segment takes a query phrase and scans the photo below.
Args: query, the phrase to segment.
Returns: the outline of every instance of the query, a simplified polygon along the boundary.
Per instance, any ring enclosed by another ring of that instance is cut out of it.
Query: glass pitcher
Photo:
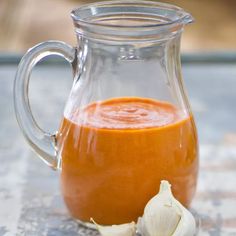
[[[135,221],[142,215],[146,203],[157,193],[161,180],[165,179],[171,183],[174,194],[178,200],[188,207],[195,193],[198,170],[198,144],[196,130],[193,117],[182,81],[180,57],[180,45],[181,35],[184,26],[192,21],[192,16],[179,7],[150,1],[121,1],[102,2],[86,5],[72,11],[71,15],[74,23],[78,44],[75,48],[65,43],[57,41],[48,41],[35,46],[26,53],[20,62],[16,76],[14,90],[14,99],[16,116],[23,133],[31,147],[36,151],[46,164],[61,171],[61,186],[63,198],[70,213],[74,218],[84,223],[89,222],[91,217],[97,222],[104,225],[119,224]],[[31,71],[35,64],[43,58],[50,55],[58,55],[64,57],[72,65],[74,80],[65,108],[60,127],[55,134],[49,134],[45,132],[38,126],[31,113],[28,97],[28,87]]]

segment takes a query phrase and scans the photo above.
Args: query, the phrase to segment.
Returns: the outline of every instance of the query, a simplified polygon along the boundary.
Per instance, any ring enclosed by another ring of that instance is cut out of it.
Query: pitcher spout
[[[117,42],[138,42],[157,41],[165,39],[171,34],[172,36],[179,33],[184,25],[193,22],[193,16],[179,7],[154,1],[127,0],[119,1],[110,1],[95,3],[91,8],[91,4],[85,5],[82,7],[73,10],[71,15],[78,35],[83,35],[84,37],[98,41],[112,41],[112,43]]]
[[[184,12],[185,13],[182,19],[182,24],[185,25],[192,23],[194,23],[195,19],[194,18],[190,13]]]

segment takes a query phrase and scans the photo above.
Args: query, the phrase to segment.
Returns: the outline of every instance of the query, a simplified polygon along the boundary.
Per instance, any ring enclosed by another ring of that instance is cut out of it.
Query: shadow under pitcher
[[[74,23],[78,44],[75,48],[62,42],[56,41],[50,41],[39,44],[28,51],[23,57],[19,65],[15,80],[14,91],[15,110],[18,122],[25,137],[30,145],[39,155],[47,165],[60,171],[62,196],[71,215],[76,219],[84,223],[89,222],[91,217],[97,222],[104,225],[119,224],[135,221],[142,215],[146,204],[157,192],[162,179],[168,180],[172,185],[174,196],[188,208],[195,193],[198,170],[198,141],[194,121],[182,80],[180,57],[180,45],[181,35],[184,26],[193,20],[190,14],[178,7],[153,1],[123,1],[101,2],[85,5],[73,10],[71,14]],[[49,134],[43,131],[36,123],[31,113],[28,97],[28,87],[31,71],[35,64],[43,58],[51,55],[58,55],[64,57],[72,66],[74,79],[70,94],[69,94],[60,126],[55,134]]]

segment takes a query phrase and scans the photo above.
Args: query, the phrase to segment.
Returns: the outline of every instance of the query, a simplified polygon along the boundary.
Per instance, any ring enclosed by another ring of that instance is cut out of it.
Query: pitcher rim
[[[84,4],[79,7],[72,9],[71,16],[74,22],[78,23],[83,25],[94,26],[109,28],[132,29],[136,29],[140,28],[143,29],[154,28],[158,28],[168,26],[166,27],[180,24],[185,25],[194,21],[194,20],[191,14],[187,12],[182,8],[172,4],[155,1],[135,0],[114,0],[110,1],[101,1],[92,3]],[[90,10],[96,12],[96,8],[103,7],[116,6],[120,5],[123,6],[127,5],[137,7],[137,3],[141,6],[149,8],[154,7],[159,8],[159,9],[163,8],[167,10],[171,10],[174,12],[179,13],[179,17],[174,20],[169,19],[169,22],[164,22],[153,24],[146,24],[132,25],[112,24],[102,22],[92,21],[91,19],[87,19],[81,16],[81,13],[86,10]]]

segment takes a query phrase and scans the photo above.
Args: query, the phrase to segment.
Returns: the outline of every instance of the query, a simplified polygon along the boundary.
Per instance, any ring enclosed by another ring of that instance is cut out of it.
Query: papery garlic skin
[[[159,193],[150,200],[145,207],[143,217],[139,218],[137,225],[138,231],[144,236],[193,236],[195,232],[196,228],[195,220],[190,212],[186,209],[176,200],[172,194],[171,190],[171,186],[168,181],[163,180],[161,183]]]
[[[179,204],[182,209],[182,216],[177,228],[172,236],[191,236],[195,235],[196,231],[196,223],[194,218],[193,215],[176,200],[176,204]]]
[[[102,226],[98,224],[92,219],[91,220],[96,226],[99,232],[102,236],[135,236],[136,230],[136,226],[134,222],[129,223],[125,224],[117,225],[106,226]]]

